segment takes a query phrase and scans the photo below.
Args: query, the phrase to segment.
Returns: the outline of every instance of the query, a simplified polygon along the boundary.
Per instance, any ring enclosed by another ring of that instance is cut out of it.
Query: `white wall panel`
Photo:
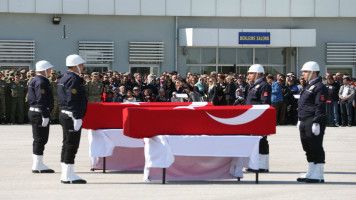
[[[265,12],[266,9],[265,0],[241,0],[241,16],[256,17],[261,17],[265,16],[266,13]]]
[[[316,29],[291,29],[291,46],[296,47],[315,47],[316,45]]]
[[[9,3],[9,12],[24,13],[35,13],[35,0],[10,0]]]
[[[340,17],[356,17],[356,0],[340,0]]]
[[[270,32],[270,45],[267,45],[267,47],[287,47],[291,46],[291,34],[290,29],[267,29],[267,32]]]
[[[8,0],[0,0],[0,12],[8,12]]]
[[[115,14],[118,15],[140,15],[140,0],[115,0]]]
[[[164,15],[166,14],[165,9],[165,0],[141,0],[141,15]]]
[[[217,0],[217,16],[239,16],[241,15],[240,10],[241,10],[240,5],[241,4],[240,0]]]
[[[239,44],[239,32],[242,32],[242,29],[219,29],[219,47],[241,47],[243,46]]]
[[[63,0],[63,13],[66,14],[88,14],[88,0]]]
[[[192,0],[192,16],[215,16],[215,0]]]
[[[218,29],[193,29],[193,46],[209,46],[214,47],[218,46]]]
[[[314,0],[291,0],[291,16],[294,17],[314,17]]]
[[[42,13],[57,14],[61,14],[62,12],[62,0],[36,0],[36,13]]]
[[[318,17],[335,17],[339,16],[339,0],[315,0],[315,16]]]
[[[289,17],[290,15],[290,1],[288,0],[266,0],[266,16],[269,17]]]
[[[89,14],[107,15],[113,15],[115,14],[114,1],[115,0],[89,0]]]
[[[166,11],[168,16],[190,16],[191,14],[191,0],[166,0]]]

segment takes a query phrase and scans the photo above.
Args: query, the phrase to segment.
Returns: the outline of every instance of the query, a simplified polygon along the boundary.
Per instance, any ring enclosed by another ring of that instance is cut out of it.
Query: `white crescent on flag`
[[[187,106],[178,106],[173,109],[190,109],[194,110],[196,106],[197,107],[203,107],[207,105],[209,103],[207,102],[191,102],[193,103]]]
[[[120,104],[125,104],[136,105],[140,106],[140,103],[147,103],[145,102],[125,102]]]
[[[260,117],[270,106],[271,105],[253,105],[252,107],[242,114],[238,116],[230,118],[220,118],[212,115],[207,112],[208,116],[220,123],[228,125],[239,125],[248,123],[253,121]]]

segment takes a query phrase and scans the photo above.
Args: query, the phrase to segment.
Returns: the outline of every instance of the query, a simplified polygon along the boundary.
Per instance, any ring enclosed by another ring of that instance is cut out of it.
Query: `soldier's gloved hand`
[[[300,126],[300,121],[298,121],[296,126],[297,128],[298,130]]]
[[[42,118],[42,127],[47,127],[49,122],[49,118]]]
[[[79,131],[82,125],[82,119],[74,119],[74,129],[75,131]]]
[[[318,136],[320,133],[320,127],[319,123],[313,123],[312,127],[312,131],[315,136]]]

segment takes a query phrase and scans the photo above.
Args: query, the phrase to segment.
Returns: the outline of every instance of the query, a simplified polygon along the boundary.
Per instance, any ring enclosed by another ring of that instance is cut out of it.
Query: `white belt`
[[[40,109],[38,108],[30,107],[29,110],[32,111],[36,112],[40,112]]]
[[[68,115],[72,114],[72,112],[64,110],[61,110],[61,112],[67,114]]]

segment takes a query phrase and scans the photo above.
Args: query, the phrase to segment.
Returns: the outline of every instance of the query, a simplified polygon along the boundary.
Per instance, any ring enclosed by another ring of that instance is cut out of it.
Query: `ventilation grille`
[[[356,63],[356,43],[326,43],[326,62],[329,63]]]
[[[35,60],[35,41],[25,40],[0,40],[0,62],[31,62]]]
[[[112,62],[114,61],[114,42],[110,42],[90,41],[79,41],[79,55],[88,63],[96,63],[98,64]]]
[[[162,63],[164,60],[164,42],[130,42],[129,45],[129,61],[132,63]]]

